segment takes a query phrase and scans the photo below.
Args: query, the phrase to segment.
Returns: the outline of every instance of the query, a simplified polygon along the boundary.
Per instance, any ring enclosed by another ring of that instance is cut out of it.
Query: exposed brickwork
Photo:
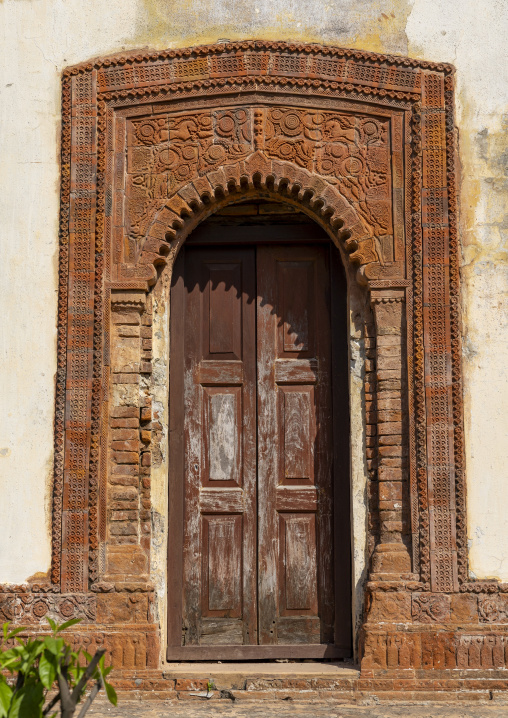
[[[402,465],[403,454],[407,451],[408,440],[406,419],[407,411],[402,412],[407,392],[407,378],[402,359],[405,347],[405,314],[404,310],[405,290],[401,289],[373,289],[371,293],[376,329],[376,363],[375,370],[376,392],[376,429],[378,454],[377,469],[377,499],[379,522],[379,537],[372,559],[372,580],[379,578],[400,580],[418,578],[411,574],[411,560],[408,548],[410,544],[408,506],[407,464]],[[378,618],[383,621],[383,614]]]
[[[169,671],[136,671],[135,677],[127,673],[117,673],[113,681],[120,694],[119,715],[135,715],[136,704],[130,704],[129,699],[137,698],[145,716],[149,710],[161,710],[150,705],[150,701],[171,701],[173,710],[186,701],[185,716],[191,716],[201,703],[206,716],[216,709],[220,716],[222,710],[229,715],[232,707],[264,705],[264,711],[269,711],[268,702],[281,702],[275,710],[284,711],[288,702],[291,707],[290,715],[299,715],[299,701],[305,702],[301,716],[320,715],[317,711],[320,703],[328,705],[328,709],[341,703],[341,715],[348,715],[346,706],[355,706],[357,710],[363,705],[369,705],[368,714],[372,714],[372,701],[376,702],[376,715],[381,715],[379,702],[394,704],[390,716],[399,715],[396,705],[401,703],[410,704],[411,715],[419,715],[417,703],[443,704],[449,702],[454,705],[457,717],[469,715],[467,704],[482,704],[482,714],[487,704],[497,704],[497,712],[492,715],[503,715],[500,704],[505,703],[508,679],[499,671],[470,670],[467,678],[460,670],[441,670],[434,678],[425,670],[393,671],[388,675],[373,678],[360,676],[333,677],[292,674],[291,665],[287,665],[287,676],[259,677],[247,677],[240,671],[229,674],[216,669],[212,672],[203,671],[200,677],[196,677],[197,669],[190,669],[194,677],[187,679],[178,678]],[[426,705],[424,715],[439,716],[444,708]],[[364,715],[355,711],[351,716]],[[454,712],[448,707],[447,716]],[[272,714],[263,712],[263,716]]]

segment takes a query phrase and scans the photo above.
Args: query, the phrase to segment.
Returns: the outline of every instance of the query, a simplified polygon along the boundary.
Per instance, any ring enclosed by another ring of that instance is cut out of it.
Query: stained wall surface
[[[471,569],[475,576],[508,579],[508,507],[506,447],[508,442],[505,412],[508,373],[507,316],[508,260],[505,241],[507,223],[506,136],[508,121],[507,73],[508,5],[504,0],[279,0],[88,0],[0,0],[0,159],[0,215],[2,311],[0,317],[2,411],[0,415],[0,581],[18,583],[50,567],[49,518],[52,457],[54,379],[56,364],[57,253],[60,107],[60,73],[64,67],[98,55],[145,47],[157,49],[248,38],[308,41],[404,55],[426,60],[451,62],[457,67],[457,115],[461,171],[461,236],[463,244],[463,315],[468,511]],[[362,553],[364,520],[355,516],[355,549]],[[155,496],[155,511],[164,515],[164,496]],[[362,504],[361,476],[353,493]],[[356,375],[353,351],[352,385]]]

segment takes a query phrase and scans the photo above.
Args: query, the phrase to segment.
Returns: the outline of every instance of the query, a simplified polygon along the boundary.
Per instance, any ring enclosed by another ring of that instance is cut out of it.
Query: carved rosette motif
[[[178,210],[186,209],[181,197],[174,198],[177,192],[194,180],[225,167],[236,168],[258,149],[258,173],[265,169],[265,177],[259,177],[258,184],[272,172],[274,184],[279,179],[276,165],[270,163],[271,158],[308,171],[307,183],[311,188],[301,187],[299,194],[312,191],[314,204],[321,200],[324,206],[328,202],[344,221],[349,219],[347,248],[351,253],[351,261],[363,264],[375,262],[388,265],[393,263],[393,232],[391,202],[391,161],[388,131],[388,120],[313,110],[302,111],[292,107],[258,108],[246,107],[134,120],[128,126],[127,174],[126,179],[126,228],[128,247],[127,262],[138,256],[157,211],[179,200]],[[243,165],[248,177],[250,161]],[[256,136],[264,138],[262,143],[253,141]],[[332,187],[338,196],[334,204]],[[235,180],[234,173],[229,178],[230,182]]]
[[[412,598],[411,612],[413,620],[418,623],[445,623],[449,621],[450,617],[450,600],[449,596],[442,594],[421,594],[413,593]]]
[[[62,160],[58,351],[51,585],[43,589],[3,586],[1,611],[13,620],[36,624],[46,615],[81,617],[93,624],[124,622],[129,592],[150,595],[150,435],[161,430],[150,397],[152,310],[149,292],[164,266],[170,265],[189,232],[217,208],[246,197],[274,198],[296,206],[324,227],[371,294],[376,326],[367,336],[372,357],[369,375],[372,440],[369,457],[378,503],[372,518],[375,552],[364,646],[372,666],[381,668],[448,664],[475,666],[476,637],[449,639],[431,649],[424,638],[380,631],[381,622],[435,624],[454,620],[453,596],[464,595],[479,625],[506,620],[498,584],[467,582],[459,321],[459,249],[456,222],[453,108],[453,67],[337,48],[253,41],[105,58],[64,71],[62,90]],[[123,666],[157,665],[157,625],[146,624],[146,613],[124,647],[118,631],[109,638],[91,626],[87,641],[106,642]],[[138,354],[118,367],[111,351],[113,336]],[[110,383],[126,397],[134,385],[139,403],[110,406]],[[108,501],[122,491],[131,503],[113,522]],[[120,478],[108,488],[108,475],[115,470]]]
[[[478,603],[480,622],[485,623],[508,623],[508,595],[504,594],[495,594],[491,595],[480,596]]]
[[[18,593],[16,594],[0,594],[0,621],[5,621],[30,624],[35,623],[47,624],[45,620],[48,616],[59,622],[64,622],[70,619],[78,618],[86,622],[96,621],[96,596],[92,594],[59,594],[47,593],[43,594],[31,593]]]

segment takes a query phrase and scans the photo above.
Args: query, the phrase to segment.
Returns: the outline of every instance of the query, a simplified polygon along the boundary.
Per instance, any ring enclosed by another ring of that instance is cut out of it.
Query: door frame
[[[259,244],[311,244],[318,242],[329,246],[331,362],[333,442],[333,465],[346,462],[340,469],[334,468],[333,522],[335,622],[335,644],[231,645],[181,646],[183,601],[183,547],[185,514],[184,415],[183,389],[184,355],[181,345],[184,329],[184,282],[185,270],[173,274],[170,290],[170,306],[169,439],[168,496],[168,551],[167,555],[168,577],[167,645],[166,660],[242,660],[350,658],[353,654],[352,617],[353,602],[352,587],[350,452],[349,422],[350,416],[348,380],[334,381],[341,371],[348,373],[347,281],[339,252],[326,233],[315,222],[308,222],[304,225],[276,224],[275,239],[259,239],[259,229],[249,227],[241,227],[247,236],[244,242],[239,241],[234,230],[238,231],[236,222],[230,226],[200,225],[188,238],[186,244],[211,248],[215,246],[255,246]],[[347,521],[337,519],[340,502],[345,502],[349,508]],[[339,402],[348,407],[345,418],[339,423],[338,412]],[[347,616],[339,622],[339,607],[347,605]],[[174,264],[185,261],[185,244]],[[340,553],[337,549],[338,545],[344,549]],[[340,487],[340,498],[336,493]]]

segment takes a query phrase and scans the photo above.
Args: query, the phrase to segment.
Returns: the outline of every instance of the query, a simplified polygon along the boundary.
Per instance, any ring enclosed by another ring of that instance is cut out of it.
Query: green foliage
[[[60,701],[63,715],[71,717],[85,692],[89,679],[96,682],[92,700],[101,686],[105,689],[108,699],[114,706],[118,702],[114,688],[105,680],[113,668],[105,666],[104,651],[99,651],[94,658],[84,650],[73,651],[71,647],[60,634],[66,629],[78,623],[80,619],[73,619],[60,625],[48,618],[52,634],[43,638],[29,639],[20,639],[17,635],[27,629],[21,626],[9,631],[9,623],[3,624],[3,635],[0,641],[0,718],[51,718],[59,714],[53,710]],[[56,692],[55,697],[48,701],[47,696],[49,691]]]

